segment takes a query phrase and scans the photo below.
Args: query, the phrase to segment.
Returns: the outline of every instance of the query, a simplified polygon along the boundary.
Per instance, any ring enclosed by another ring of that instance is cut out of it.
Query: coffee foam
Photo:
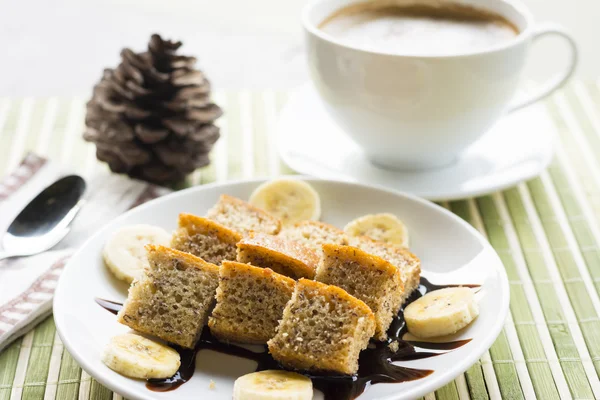
[[[318,25],[321,30],[335,37],[346,44],[388,53],[424,55],[443,55],[484,50],[506,42],[518,35],[519,31],[510,21],[498,14],[482,9],[446,1],[424,1],[381,0],[353,4],[335,11]]]

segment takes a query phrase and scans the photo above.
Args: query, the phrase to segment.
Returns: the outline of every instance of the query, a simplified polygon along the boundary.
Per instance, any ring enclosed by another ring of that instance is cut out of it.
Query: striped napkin
[[[49,251],[35,256],[8,259],[0,261],[0,351],[11,342],[26,332],[51,313],[53,294],[65,264],[74,250],[103,225],[120,214],[140,204],[170,192],[170,190],[107,172],[101,172],[88,181],[85,196],[86,203],[74,222],[71,231],[63,241]],[[0,233],[4,233],[12,221],[28,202],[36,196],[40,191],[65,174],[57,164],[30,153],[22,161],[15,171],[0,181]]]

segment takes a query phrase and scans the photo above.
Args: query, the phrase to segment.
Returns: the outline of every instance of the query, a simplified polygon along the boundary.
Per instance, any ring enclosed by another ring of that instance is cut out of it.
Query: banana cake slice
[[[222,340],[244,343],[259,344],[266,344],[275,334],[284,309],[294,290],[295,281],[288,277],[278,274],[267,268],[261,268],[236,262],[225,261],[220,268],[219,283],[216,293],[216,305],[209,319],[209,326],[212,334]]]
[[[300,279],[290,300],[284,310],[282,319],[277,329],[277,333],[268,343],[269,351],[275,359],[288,368],[312,371],[326,371],[349,375],[357,372],[359,354],[367,345],[375,330],[375,317],[367,305],[338,287],[306,279]]]
[[[379,242],[367,237],[349,237],[349,245],[357,247],[366,252],[382,258],[398,268],[401,274],[404,290],[402,301],[403,303],[415,289],[417,289],[420,283],[421,263],[418,257],[402,246],[387,243]]]
[[[135,280],[129,290],[128,297],[118,315],[118,321],[139,332],[151,335],[186,348],[193,348],[201,333],[203,327],[214,304],[214,299],[219,277],[219,267],[187,253],[161,246],[147,245],[149,266],[140,280]]]
[[[215,221],[229,228],[244,234],[254,231],[273,235],[279,233],[281,227],[281,223],[279,219],[265,211],[235,197],[223,194],[215,205],[210,209],[206,215],[207,218]]]
[[[219,265],[224,260],[236,260],[236,245],[242,238],[241,234],[209,219],[189,214],[183,213],[179,215],[179,229],[175,232],[171,241],[171,247],[184,252],[190,253],[208,262]]]
[[[279,235],[287,239],[295,240],[314,250],[319,254],[321,254],[321,246],[326,243],[333,243],[343,245],[347,244],[348,240],[344,232],[336,227],[319,221],[306,220],[297,223],[289,227],[283,229]]]
[[[288,276],[294,279],[298,279],[303,277],[313,279],[319,258],[316,252],[312,249],[296,241],[290,240],[277,236],[256,233],[252,233],[247,237],[243,238],[237,245],[237,261],[254,265],[260,267],[269,268],[280,274]]]
[[[375,339],[385,340],[387,336],[387,331],[393,318],[398,312],[402,303],[404,291],[400,272],[394,265],[379,257],[367,253],[355,247],[333,244],[323,244],[323,256],[317,268],[315,280],[328,284],[337,286],[347,291],[351,295],[365,302],[375,315],[376,323]]]

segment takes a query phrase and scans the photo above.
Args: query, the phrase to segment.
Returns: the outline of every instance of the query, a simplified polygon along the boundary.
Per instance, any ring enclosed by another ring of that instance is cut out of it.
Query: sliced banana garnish
[[[407,229],[403,222],[394,215],[387,213],[371,214],[360,217],[350,222],[345,226],[344,231],[350,236],[366,236],[378,241],[400,245],[406,247],[409,245],[409,237]]]
[[[234,384],[233,396],[233,400],[311,400],[313,396],[312,380],[302,375],[292,372],[277,370],[266,370],[245,375],[237,379]]]
[[[133,225],[124,227],[113,233],[106,243],[103,249],[103,257],[106,265],[117,278],[129,283],[138,278],[143,272],[144,267],[148,264],[147,256],[145,246],[149,244],[169,246],[170,242],[171,236],[167,231],[159,227],[148,225]]]
[[[167,378],[173,376],[177,371],[180,365],[180,357],[177,351],[139,335],[132,333],[128,333],[113,337],[105,347],[102,361],[111,369],[127,377],[143,379],[158,378]]]
[[[404,312],[404,317],[407,324],[408,330],[411,334],[420,338],[428,338],[448,335],[453,334],[470,324],[479,314],[479,309],[472,289],[465,287],[453,287],[432,291],[407,306]]]
[[[313,187],[304,181],[291,179],[277,179],[265,183],[256,188],[250,197],[249,202],[253,205],[266,211],[274,215],[280,219],[284,225],[288,225],[305,220],[319,220],[321,213],[321,208],[320,197]]]

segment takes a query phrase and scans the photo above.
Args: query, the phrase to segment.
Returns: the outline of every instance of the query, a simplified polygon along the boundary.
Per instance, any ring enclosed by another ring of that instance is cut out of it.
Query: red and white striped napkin
[[[51,313],[53,295],[57,282],[66,262],[75,249],[103,225],[125,211],[145,202],[170,192],[168,189],[137,181],[105,171],[87,181],[87,189],[85,195],[86,203],[74,222],[71,231],[63,241],[49,251],[35,256],[9,259],[0,261],[0,351],[11,342],[25,333]],[[39,156],[28,154],[14,172],[0,181],[0,234],[4,233],[14,218],[39,192],[62,176],[73,172],[61,171],[59,166]]]

